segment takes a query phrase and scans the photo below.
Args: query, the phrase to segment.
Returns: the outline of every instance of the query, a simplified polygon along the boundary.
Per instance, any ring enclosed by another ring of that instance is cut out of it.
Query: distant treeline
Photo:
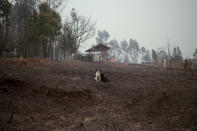
[[[99,31],[98,30],[96,39],[97,43],[104,43],[112,48],[111,49],[108,54],[118,62],[129,63],[139,63],[139,61],[151,61],[156,64],[163,63],[165,58],[168,62],[175,63],[182,63],[183,58],[181,50],[178,46],[176,47],[170,48],[170,44],[168,42],[168,49],[166,52],[164,49],[160,49],[160,48],[156,50],[152,49],[152,51],[149,50],[142,46],[141,48],[139,44],[135,39],[133,39],[131,38],[128,42],[125,40],[123,40],[119,43],[116,39],[110,40],[109,41],[110,35],[106,30],[102,30],[104,31]]]

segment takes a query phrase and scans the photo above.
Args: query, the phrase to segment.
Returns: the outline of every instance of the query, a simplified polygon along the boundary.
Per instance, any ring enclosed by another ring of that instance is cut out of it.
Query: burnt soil
[[[52,62],[46,65],[33,66],[23,65],[18,65],[6,63],[0,65],[0,130],[3,131],[134,131],[132,130],[140,131],[159,130],[164,131],[168,130],[187,131],[197,131],[197,72],[193,75],[185,76],[182,68],[164,69],[156,67],[137,65],[133,65],[80,62],[74,61],[72,62]],[[107,83],[96,83],[93,77],[98,66],[110,81]]]

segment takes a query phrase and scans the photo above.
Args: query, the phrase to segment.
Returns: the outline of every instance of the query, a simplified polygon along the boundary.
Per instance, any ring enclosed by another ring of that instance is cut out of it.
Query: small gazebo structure
[[[100,44],[97,45],[92,47],[93,48],[91,48],[87,50],[86,51],[86,52],[91,53],[92,53],[93,57],[93,61],[107,61],[108,52],[107,54],[107,52],[110,48],[111,50],[111,48],[107,46],[100,43]]]

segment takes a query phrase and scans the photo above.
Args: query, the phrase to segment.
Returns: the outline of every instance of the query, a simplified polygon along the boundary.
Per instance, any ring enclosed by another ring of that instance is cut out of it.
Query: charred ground
[[[37,65],[19,64],[7,62],[1,63],[0,68],[0,125],[0,130],[5,131],[15,131],[19,130],[30,131],[39,131],[37,130],[48,131],[52,130],[59,131],[94,131],[92,130],[101,131],[121,131],[144,130],[197,130],[197,75],[191,76],[192,75],[185,76],[182,68],[164,69],[157,67],[134,65],[115,64],[95,63],[90,63],[73,61],[71,62],[50,62],[44,65]],[[99,84],[94,81],[94,73],[98,67],[103,71],[105,75],[110,81],[109,83],[101,83]],[[165,90],[166,95],[163,95],[162,90]],[[10,121],[12,113],[14,118]]]

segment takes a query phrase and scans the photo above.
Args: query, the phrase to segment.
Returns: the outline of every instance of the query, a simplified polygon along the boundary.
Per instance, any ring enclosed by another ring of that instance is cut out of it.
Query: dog
[[[100,84],[101,80],[101,72],[99,68],[96,70],[95,77],[96,82],[99,82]]]
[[[96,70],[95,77],[96,82],[100,83],[101,82],[109,82],[109,80],[104,76],[104,72],[103,74],[99,68]]]

